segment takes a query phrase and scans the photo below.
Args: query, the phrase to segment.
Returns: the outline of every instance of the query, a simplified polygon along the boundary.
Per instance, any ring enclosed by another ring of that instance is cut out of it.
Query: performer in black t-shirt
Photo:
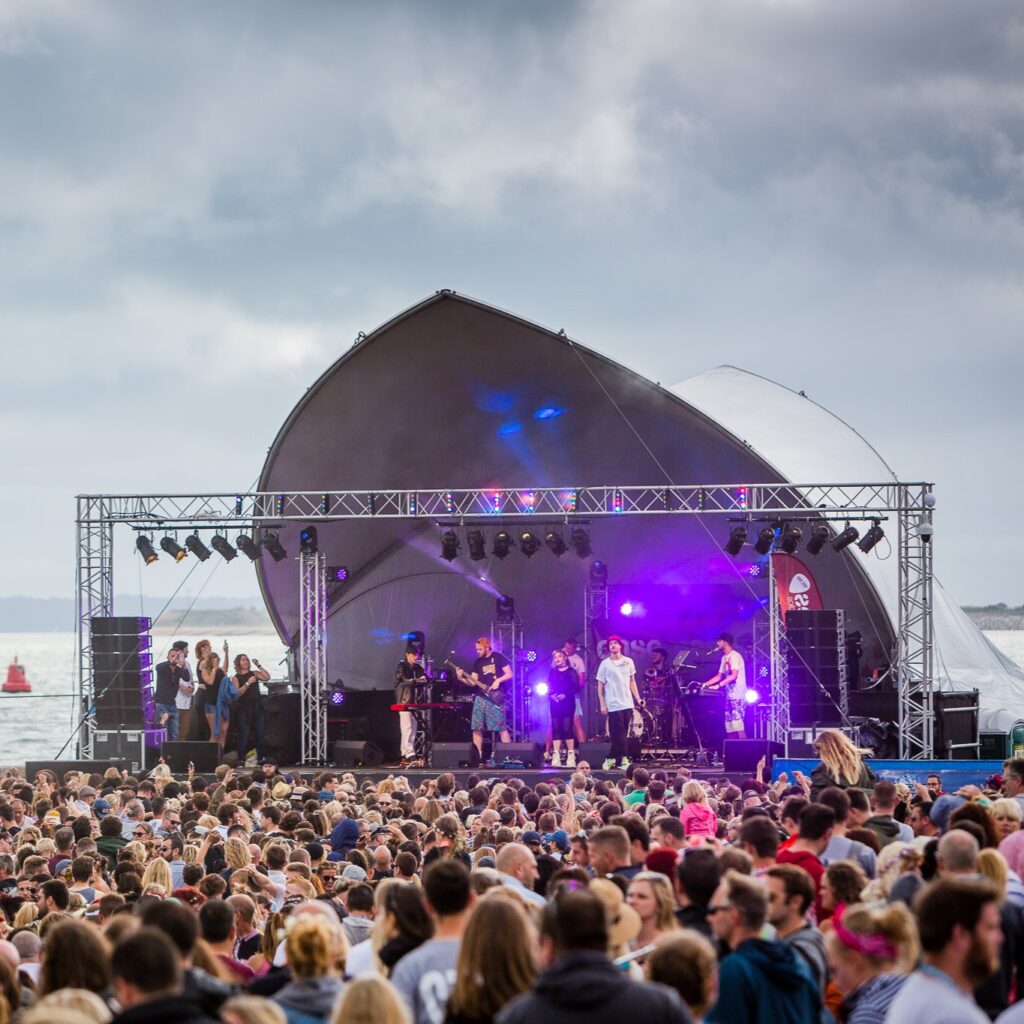
[[[579,674],[569,662],[564,649],[558,649],[553,652],[551,669],[549,670],[548,689],[553,750],[551,761],[551,767],[561,767],[561,751],[562,741],[566,743],[567,751],[565,767],[576,768],[576,755],[573,722],[576,695],[579,689]]]
[[[483,731],[498,731],[501,743],[511,742],[505,715],[505,701],[507,684],[513,679],[512,665],[501,652],[493,652],[489,638],[481,637],[476,641],[477,656],[471,674],[457,668],[457,676],[463,682],[476,687],[479,691],[474,700],[471,723],[474,745],[482,756]]]
[[[423,665],[419,661],[420,650],[415,644],[409,644],[406,648],[403,660],[398,663],[395,670],[396,703],[407,704],[423,699],[414,684],[426,682],[427,678]],[[404,711],[399,713],[401,753],[403,759],[415,758],[415,743],[417,732],[417,721],[411,712]]]
[[[270,679],[270,674],[255,660],[251,663],[256,666],[254,672],[251,667],[249,658],[244,654],[240,654],[234,659],[235,674],[232,681],[240,693],[232,708],[232,716],[237,728],[239,767],[243,766],[249,749],[250,733],[253,736],[258,762],[262,763],[265,752],[265,725],[259,683]]]

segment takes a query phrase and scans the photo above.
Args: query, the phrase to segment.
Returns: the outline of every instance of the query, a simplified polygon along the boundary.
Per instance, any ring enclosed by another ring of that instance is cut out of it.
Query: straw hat
[[[278,781],[274,786],[272,790],[272,798],[277,801],[284,800],[290,796],[291,792],[291,787],[286,783],[282,781]]]
[[[613,882],[607,879],[597,879],[590,882],[589,891],[598,896],[604,906],[609,935],[609,947],[613,952],[635,938],[641,930],[641,920],[636,911],[625,902],[625,898],[620,888]]]

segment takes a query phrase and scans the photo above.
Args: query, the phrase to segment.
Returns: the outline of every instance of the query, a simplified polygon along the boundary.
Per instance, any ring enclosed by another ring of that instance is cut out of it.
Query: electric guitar
[[[474,679],[472,675],[448,657],[444,663],[454,670],[460,681],[479,690],[483,699],[500,708],[504,708],[506,698],[505,683],[512,681],[507,680],[499,686],[498,691],[491,691],[491,685],[481,680]]]

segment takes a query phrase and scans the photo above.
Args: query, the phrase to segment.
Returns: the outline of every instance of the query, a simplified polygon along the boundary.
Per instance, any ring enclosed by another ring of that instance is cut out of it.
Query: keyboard
[[[428,702],[406,703],[398,703],[390,705],[390,710],[394,712],[404,712],[420,710],[454,710],[462,707],[469,702],[465,701],[446,701],[444,702]]]

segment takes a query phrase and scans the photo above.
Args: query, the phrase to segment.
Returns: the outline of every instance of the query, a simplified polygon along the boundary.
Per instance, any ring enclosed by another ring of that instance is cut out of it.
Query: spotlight
[[[276,534],[266,534],[262,540],[262,545],[271,555],[274,561],[281,561],[287,557],[287,553]],[[315,544],[315,534],[314,536],[314,546]]]
[[[445,560],[450,562],[454,560],[457,556],[460,546],[456,533],[452,530],[447,530],[442,533],[441,542],[442,548],[440,557]]]
[[[236,537],[236,545],[250,560],[255,561],[260,557],[260,545],[249,536],[243,534]]]
[[[228,562],[237,557],[237,551],[223,535],[214,535],[211,541],[211,547]]]
[[[735,557],[739,554],[747,538],[747,527],[741,524],[735,526],[731,529],[729,538],[724,546],[724,550],[730,555]]]
[[[521,533],[519,540],[520,549],[527,558],[532,557],[539,549],[541,545],[537,537],[529,531]]]
[[[589,574],[590,586],[593,589],[606,589],[608,580],[608,571],[606,563],[596,559],[591,565]]]
[[[765,527],[759,532],[757,541],[754,546],[757,553],[763,555],[767,555],[771,549],[772,545],[774,541],[776,532],[774,527]]]
[[[328,579],[340,583],[347,581],[349,574],[348,566],[341,565],[339,566],[332,566],[328,567],[327,572]]]
[[[578,557],[585,558],[591,555],[592,551],[589,536],[585,530],[581,528],[574,528],[571,534],[571,543],[574,550]]]
[[[467,532],[467,543],[471,560],[478,561],[485,559],[486,557],[485,539],[482,531],[475,529]]]
[[[528,650],[525,655],[526,661],[532,663],[537,661],[537,650]]]
[[[549,687],[548,683],[543,681],[536,684],[534,688],[534,693],[539,696],[547,696],[549,692]]]
[[[567,546],[563,538],[558,532],[551,530],[546,533],[545,538],[545,543],[556,557],[561,557],[567,550]]]
[[[166,536],[160,542],[160,547],[167,553],[174,558],[175,562],[179,562],[188,556],[186,550],[179,545],[173,538]]]
[[[501,530],[495,534],[493,541],[493,546],[492,551],[494,556],[503,560],[507,556],[512,545],[512,539],[507,531]]]
[[[136,541],[136,547],[143,558],[146,565],[149,565],[158,560],[158,556],[149,538],[141,534]]]
[[[314,526],[307,526],[300,531],[300,552],[315,553],[318,549],[318,540],[317,531]]]
[[[752,705],[757,703],[761,698],[759,693],[755,690],[751,688],[748,688],[745,693],[745,699],[746,703]]]
[[[797,549],[802,538],[802,530],[798,527],[786,525],[784,529],[780,545],[781,550],[788,554],[793,554]]]
[[[856,541],[859,536],[859,531],[847,523],[846,527],[832,542],[832,547],[834,551],[841,551]]]
[[[344,690],[331,690],[329,697],[329,703],[333,706],[337,707],[344,704],[346,695]]]
[[[809,554],[818,555],[828,541],[830,536],[830,530],[825,524],[818,524],[813,527],[811,531],[811,539],[807,542],[806,550]]]
[[[878,520],[873,520],[872,525],[863,538],[858,542],[858,546],[862,552],[867,553],[871,551],[885,536],[884,532]]]
[[[496,622],[502,623],[513,622],[515,619],[515,599],[506,595],[501,595],[496,600],[496,609],[495,618]]]
[[[193,534],[188,536],[185,541],[185,547],[201,561],[205,561],[210,558],[211,552],[203,543],[197,534]]]
[[[626,617],[632,616],[634,609],[634,605],[630,602],[625,602],[620,607],[620,614]]]

